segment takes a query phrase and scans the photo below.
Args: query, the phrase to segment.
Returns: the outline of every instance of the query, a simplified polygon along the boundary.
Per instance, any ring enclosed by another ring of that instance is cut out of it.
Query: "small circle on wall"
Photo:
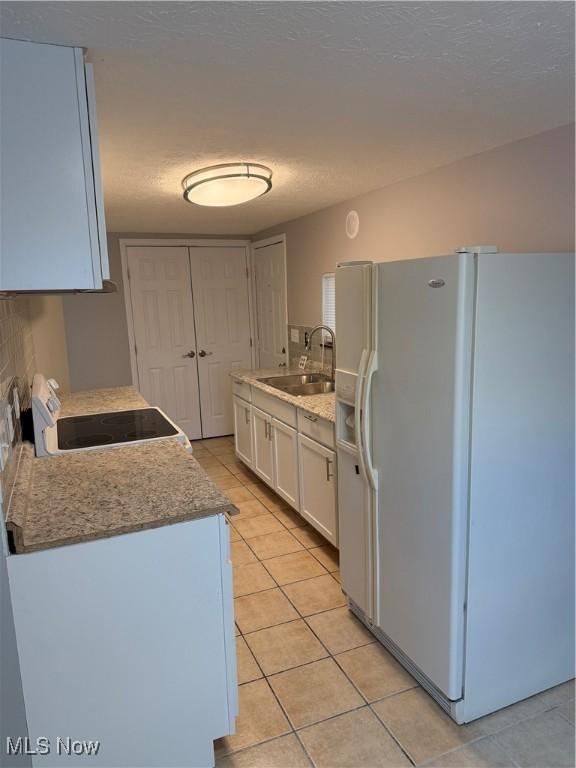
[[[359,216],[356,210],[351,210],[347,215],[345,224],[346,234],[349,239],[354,239],[358,235],[360,223]]]

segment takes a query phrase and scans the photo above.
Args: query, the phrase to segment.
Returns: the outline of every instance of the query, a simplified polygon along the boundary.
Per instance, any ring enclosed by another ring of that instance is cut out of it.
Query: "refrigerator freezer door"
[[[356,387],[356,378],[359,373],[362,351],[369,352],[371,336],[371,281],[372,263],[365,263],[339,265],[336,272],[336,328],[337,332],[336,385],[336,397],[353,403]]]
[[[377,622],[381,629],[449,700],[462,697],[464,607],[471,352],[473,318],[474,260],[472,253],[450,256],[378,264],[378,366],[373,383],[371,424],[373,459],[379,478],[378,526],[379,558]]]

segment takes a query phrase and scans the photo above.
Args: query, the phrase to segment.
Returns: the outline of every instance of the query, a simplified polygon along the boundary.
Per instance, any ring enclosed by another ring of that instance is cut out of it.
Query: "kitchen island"
[[[60,766],[213,766],[213,740],[234,732],[237,701],[231,571],[226,514],[236,510],[224,494],[216,488],[184,445],[170,438],[148,443],[35,458],[31,446],[24,443],[6,520],[14,553],[7,559],[30,740],[49,737],[52,749],[49,754],[32,756],[33,765]],[[122,388],[111,390],[75,394],[63,399],[63,416],[100,412],[148,406],[133,388]],[[97,755],[65,754],[57,751],[58,738],[99,741]]]

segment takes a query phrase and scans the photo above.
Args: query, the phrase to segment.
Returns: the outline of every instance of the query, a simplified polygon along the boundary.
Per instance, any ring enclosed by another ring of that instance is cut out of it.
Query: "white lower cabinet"
[[[235,451],[237,456],[249,467],[253,466],[252,426],[252,405],[236,395],[233,400],[234,416]]]
[[[274,487],[274,462],[271,424],[273,418],[268,414],[253,406],[252,407],[253,463],[252,468],[255,473],[270,486]]]
[[[303,517],[329,541],[334,545],[338,546],[338,531],[336,497],[336,453],[302,434],[298,434],[299,449],[300,511]]]
[[[272,440],[274,455],[274,490],[295,509],[299,511],[298,446],[298,435],[297,430],[274,418],[272,418]]]

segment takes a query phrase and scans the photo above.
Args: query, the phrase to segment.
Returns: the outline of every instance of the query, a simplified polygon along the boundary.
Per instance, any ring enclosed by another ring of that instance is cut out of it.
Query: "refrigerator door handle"
[[[373,491],[377,490],[377,482],[376,473],[372,463],[369,428],[369,419],[367,412],[371,390],[373,377],[377,367],[377,358],[376,351],[372,350],[369,354],[363,377],[360,400],[360,433],[359,452],[362,457],[362,462],[364,466],[364,472]]]
[[[364,453],[362,447],[362,398],[363,384],[368,354],[364,349],[361,354],[356,384],[354,421],[354,429],[355,441],[358,453],[358,458],[361,472],[364,477],[367,477],[364,461]]]

